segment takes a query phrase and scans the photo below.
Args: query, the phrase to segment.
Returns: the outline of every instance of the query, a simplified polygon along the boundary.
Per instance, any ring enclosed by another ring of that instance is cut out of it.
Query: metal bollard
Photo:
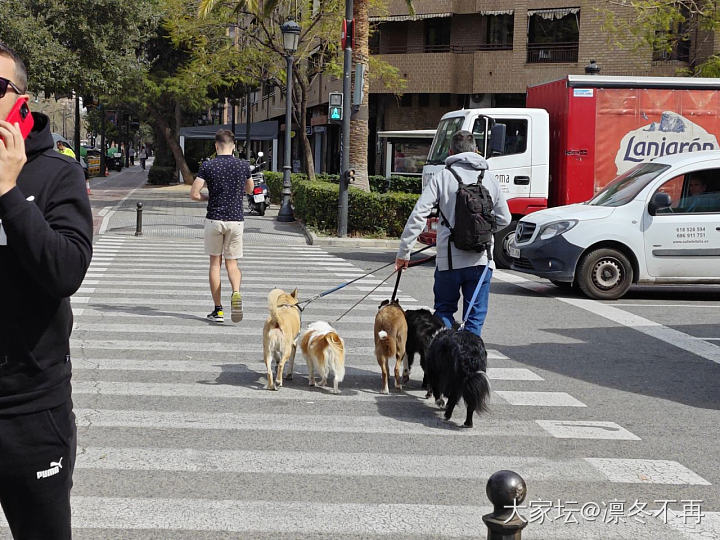
[[[142,229],[142,223],[143,203],[138,201],[136,211],[137,215],[135,236],[143,236]]]
[[[527,525],[527,520],[523,519],[513,507],[519,507],[526,497],[527,491],[525,482],[521,476],[513,471],[502,470],[493,474],[487,482],[486,493],[494,507],[493,512],[483,516],[483,520],[488,528],[487,540],[521,540],[522,529]]]

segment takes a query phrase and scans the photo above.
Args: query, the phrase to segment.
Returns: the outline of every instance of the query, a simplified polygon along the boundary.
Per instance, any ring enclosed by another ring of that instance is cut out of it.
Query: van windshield
[[[452,137],[455,133],[461,129],[464,121],[464,117],[457,117],[455,118],[449,118],[441,121],[439,125],[428,157],[427,164],[434,165],[444,164],[449,154],[449,149]]]
[[[633,168],[615,179],[609,184],[592,199],[586,204],[597,206],[617,207],[625,205],[631,201],[651,182],[659,175],[671,166],[654,163],[644,163]]]

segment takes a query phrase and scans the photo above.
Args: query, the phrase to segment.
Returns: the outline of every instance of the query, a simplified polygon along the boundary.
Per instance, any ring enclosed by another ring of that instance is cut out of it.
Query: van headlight
[[[540,231],[538,238],[542,240],[546,240],[565,233],[574,227],[578,222],[578,220],[564,220],[562,221],[553,222],[543,226]]]

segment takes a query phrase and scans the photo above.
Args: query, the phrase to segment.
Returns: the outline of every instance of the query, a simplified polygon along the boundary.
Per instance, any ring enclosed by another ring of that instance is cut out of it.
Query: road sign
[[[332,123],[338,123],[342,122],[343,116],[343,94],[340,92],[330,92],[329,97],[328,120]]]

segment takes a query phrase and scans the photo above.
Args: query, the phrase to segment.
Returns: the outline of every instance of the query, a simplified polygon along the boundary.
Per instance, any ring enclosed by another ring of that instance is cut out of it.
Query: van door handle
[[[530,177],[528,176],[518,176],[514,177],[514,184],[519,185],[529,185],[530,181]]]

